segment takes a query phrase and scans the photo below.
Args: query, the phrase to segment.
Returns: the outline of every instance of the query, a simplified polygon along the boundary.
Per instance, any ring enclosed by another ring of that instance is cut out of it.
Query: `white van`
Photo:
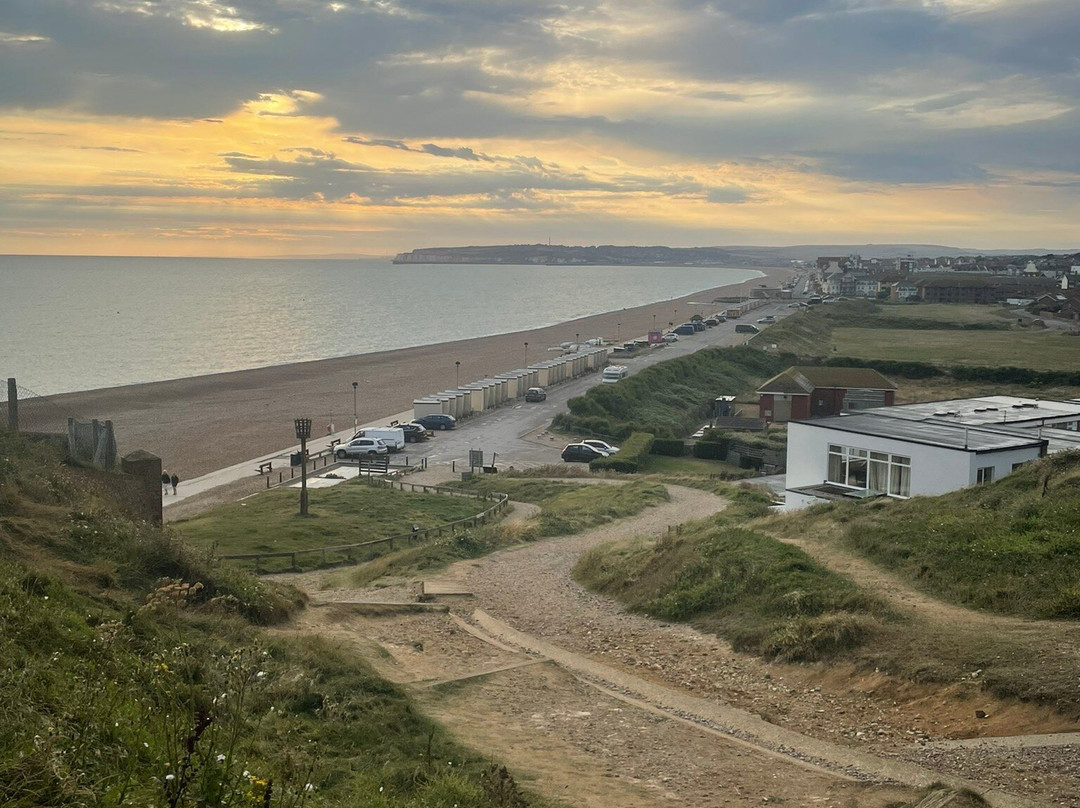
[[[405,448],[405,437],[404,430],[400,428],[395,428],[387,427],[385,428],[366,428],[359,431],[353,436],[352,440],[362,437],[379,439],[383,441],[390,452],[398,452]]]
[[[601,382],[607,384],[615,383],[622,379],[627,377],[629,369],[625,366],[610,366],[604,369]]]

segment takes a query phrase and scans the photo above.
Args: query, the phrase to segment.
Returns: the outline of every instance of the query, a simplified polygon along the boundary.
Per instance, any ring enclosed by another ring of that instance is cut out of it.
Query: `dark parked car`
[[[454,429],[456,426],[456,420],[453,416],[446,414],[431,414],[415,419],[414,423],[418,423],[427,429],[436,430],[441,430]]]
[[[684,323],[672,329],[673,333],[683,336],[688,336],[697,333],[697,331],[691,323]]]
[[[720,325],[720,320],[716,318],[707,318],[703,321],[707,327],[714,327]]]
[[[533,387],[528,389],[524,397],[526,402],[534,403],[541,402],[546,400],[546,391],[541,387]]]
[[[396,424],[395,428],[403,429],[404,435],[405,442],[419,442],[428,440],[430,436],[429,432],[422,424],[414,423],[406,423],[404,424]]]
[[[705,323],[701,320],[695,320],[690,323],[696,332],[705,331],[706,327]]]
[[[608,455],[586,444],[580,443],[573,444],[568,444],[563,450],[561,454],[562,459],[567,462],[588,462]]]

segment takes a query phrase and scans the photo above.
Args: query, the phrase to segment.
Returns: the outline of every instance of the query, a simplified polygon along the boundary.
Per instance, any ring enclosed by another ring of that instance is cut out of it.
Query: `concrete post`
[[[8,388],[7,403],[8,401],[8,429],[14,432],[19,432],[18,403],[18,392],[15,378],[8,378],[7,382]]]
[[[162,471],[162,460],[158,457],[140,449],[125,456],[121,460],[121,471],[138,479],[143,493],[143,504],[150,521],[159,527],[163,522],[161,477]]]

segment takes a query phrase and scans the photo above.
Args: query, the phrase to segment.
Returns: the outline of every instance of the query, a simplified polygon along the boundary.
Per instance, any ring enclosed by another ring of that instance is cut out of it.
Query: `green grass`
[[[1006,332],[911,330],[837,327],[833,329],[826,350],[834,350],[837,355],[868,359],[927,362],[950,365],[1003,366],[1021,367],[1044,371],[1055,370],[1075,371],[1080,362],[1080,338],[1067,336],[1055,331]]]
[[[865,642],[879,630],[879,621],[890,615],[883,603],[861,591],[849,580],[817,564],[801,551],[771,538],[734,525],[730,513],[687,525],[659,540],[634,540],[597,548],[583,555],[574,569],[575,578],[589,588],[625,602],[631,609],[664,619],[686,621],[727,638],[736,649],[783,661],[808,661],[844,655]]]
[[[948,601],[970,607],[1026,617],[1080,619],[1080,453],[1068,451],[1031,464],[991,485],[974,487],[935,498],[921,498],[863,508],[841,505],[825,506],[812,520],[841,524],[843,543],[886,568],[895,571],[916,587]]]
[[[262,582],[229,566],[213,564],[166,533],[127,519],[110,496],[109,475],[67,467],[46,450],[0,432],[0,702],[0,803],[15,808],[63,805],[172,805],[184,808],[250,805],[299,806],[303,800],[330,808],[500,807],[490,764],[457,744],[437,725],[422,716],[400,689],[376,676],[366,664],[336,641],[270,635],[251,622],[279,622],[301,605],[297,593]]]
[[[490,505],[476,499],[397,491],[352,481],[331,487],[310,490],[310,517],[298,515],[298,492],[294,489],[275,489],[238,502],[220,506],[194,518],[174,523],[174,529],[194,545],[213,549],[220,555],[281,552],[357,543],[410,532],[414,524],[423,529],[476,515]],[[289,559],[268,559],[261,562],[264,569],[282,568],[290,563]],[[297,564],[315,564],[321,559],[319,555],[297,557]],[[378,554],[389,548],[380,546],[369,554]]]
[[[554,428],[571,433],[605,435],[621,440],[635,432],[650,433],[659,438],[677,438],[693,433],[706,419],[714,397],[739,393],[791,365],[793,357],[782,357],[743,347],[703,349],[692,354],[656,364],[614,385],[598,385],[582,396],[570,399],[567,413],[559,413],[554,422]]]
[[[697,458],[688,456],[674,457],[655,455],[650,455],[640,473],[647,474],[678,475],[713,477],[728,479],[736,479],[751,476],[755,473],[721,461]]]
[[[612,521],[639,513],[646,508],[670,500],[669,494],[661,483],[637,480],[627,483],[582,485],[569,482],[520,478],[505,478],[498,480],[477,479],[461,484],[465,489],[486,493],[498,490],[509,495],[512,500],[540,505],[539,532],[540,536],[557,536],[574,534]]]

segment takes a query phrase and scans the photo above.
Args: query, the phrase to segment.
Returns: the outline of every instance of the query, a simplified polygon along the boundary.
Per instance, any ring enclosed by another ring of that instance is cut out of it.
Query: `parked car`
[[[416,419],[414,422],[423,425],[426,429],[439,430],[455,429],[456,425],[456,420],[453,416],[446,414],[438,413],[426,415]]]
[[[398,452],[404,449],[406,441],[404,430],[399,427],[387,427],[385,428],[366,428],[359,431],[353,436],[352,440],[363,437],[370,438],[375,438],[383,441],[391,452]]]
[[[774,323],[776,319],[774,315],[765,315],[757,320],[758,323],[767,324]]]
[[[595,439],[585,439],[580,442],[609,456],[618,452],[620,448],[611,445],[601,440]]]
[[[567,445],[562,451],[561,456],[565,462],[587,462],[607,456],[602,452],[584,443],[575,443]]]
[[[704,322],[707,327],[714,327],[720,325],[720,320],[714,317],[705,318]]]
[[[532,403],[541,402],[546,400],[546,391],[541,387],[532,387],[527,390],[524,398],[526,402]]]
[[[736,333],[745,333],[756,334],[760,333],[760,329],[755,325],[748,323],[738,323],[735,328]]]
[[[336,458],[340,460],[352,457],[357,457],[369,455],[380,455],[387,454],[389,450],[386,444],[378,438],[363,437],[352,440],[348,443],[337,446],[334,453]]]
[[[697,331],[691,323],[684,323],[672,329],[672,333],[683,336],[694,335]]]
[[[696,332],[701,332],[706,330],[706,324],[701,320],[695,320],[690,322],[690,324]]]
[[[679,335],[674,332],[669,332],[661,337],[661,341],[670,343],[678,341]]]
[[[430,438],[434,436],[434,432],[422,424],[416,421],[412,421],[409,425],[416,427],[420,430],[422,430],[426,438]]]
[[[396,424],[396,428],[401,429],[404,434],[404,438],[407,443],[412,443],[425,441],[429,439],[430,435],[429,431],[422,425],[414,423]]]

